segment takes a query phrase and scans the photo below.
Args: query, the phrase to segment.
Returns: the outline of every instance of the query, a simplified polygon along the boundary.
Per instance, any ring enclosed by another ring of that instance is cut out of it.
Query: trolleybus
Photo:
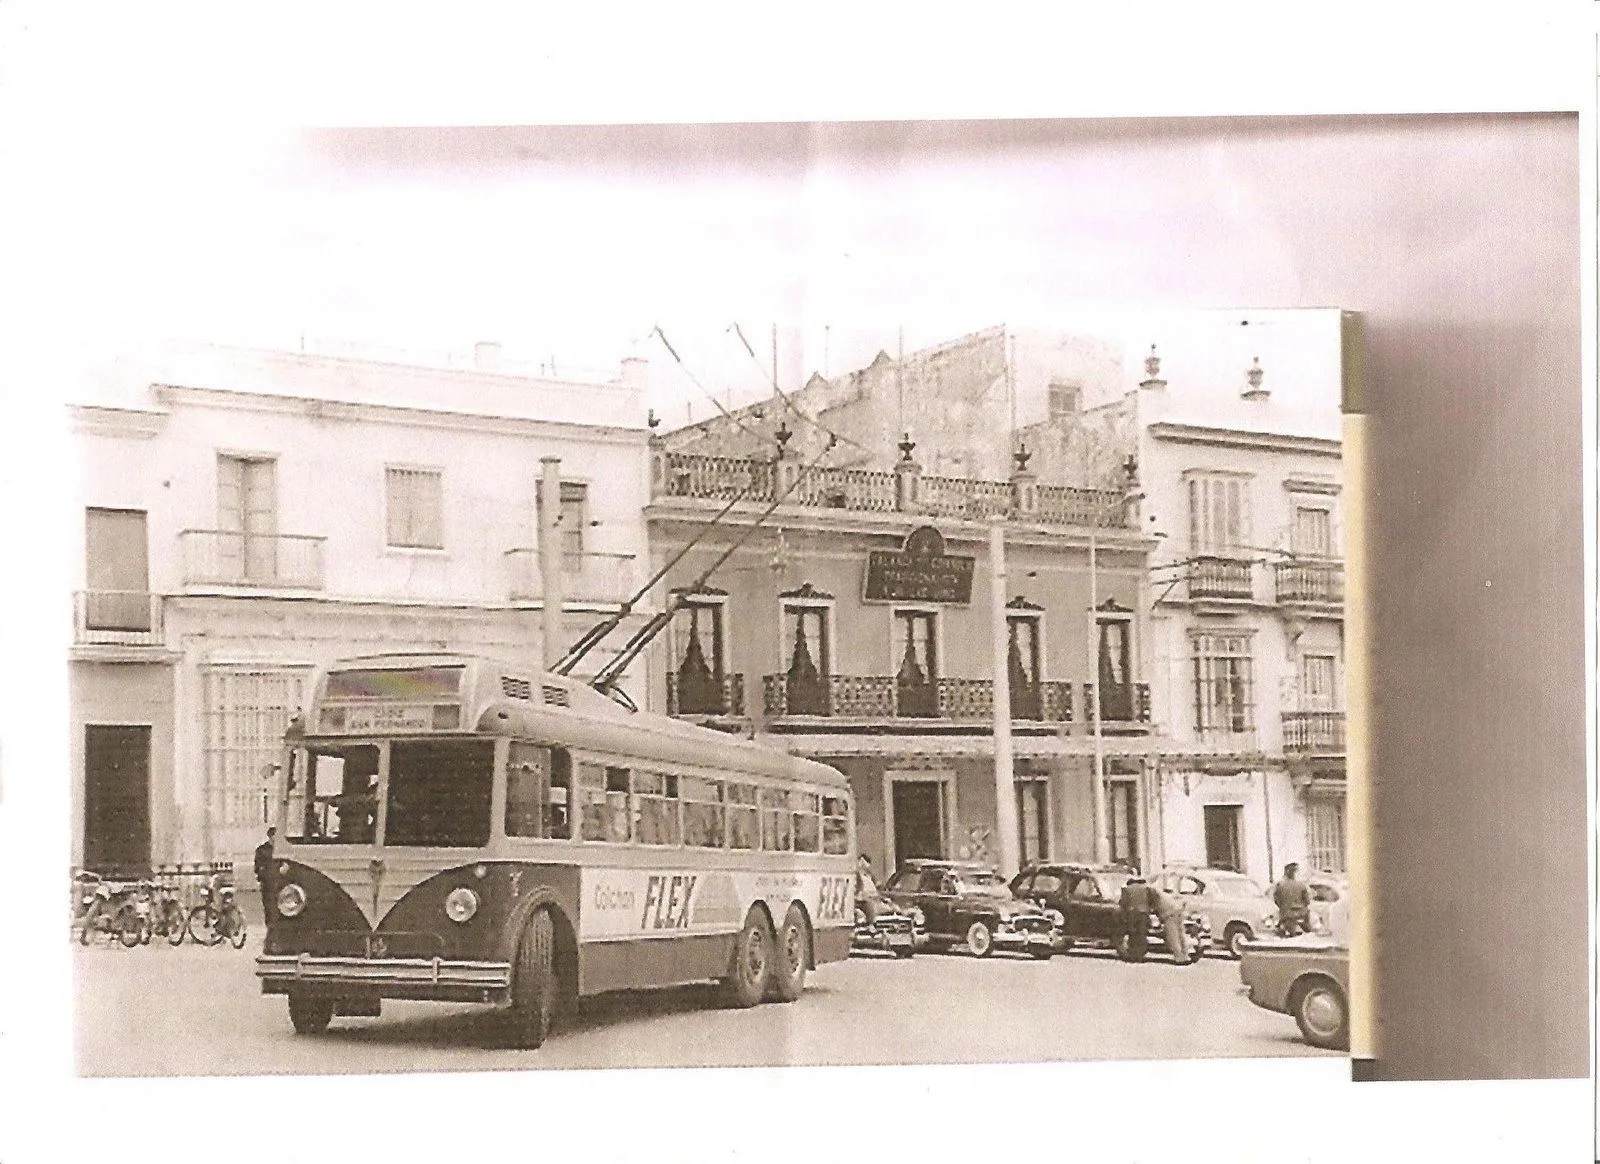
[[[287,733],[270,892],[274,906],[257,971],[263,993],[285,996],[295,1031],[319,1033],[338,1015],[377,1015],[385,998],[468,1001],[502,1008],[509,1045],[536,1048],[580,996],[716,979],[731,1006],[791,1001],[802,992],[808,968],[848,956],[853,924],[854,826],[847,782],[836,769],[720,733],[624,706],[579,680],[458,654],[402,654],[343,660],[318,676],[312,702]]]

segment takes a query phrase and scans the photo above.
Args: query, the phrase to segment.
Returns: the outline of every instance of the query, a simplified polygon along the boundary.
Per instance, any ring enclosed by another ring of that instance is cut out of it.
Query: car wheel
[[[893,952],[895,957],[901,959],[909,959],[915,956],[915,946],[906,946],[908,947],[898,948]]]
[[[1239,923],[1234,923],[1226,928],[1224,934],[1224,943],[1230,957],[1237,959],[1242,956],[1243,944],[1253,939],[1254,935],[1249,926]]]
[[[1316,979],[1296,990],[1293,1012],[1303,1039],[1310,1045],[1329,1050],[1347,1050],[1349,1041],[1349,1018],[1347,1001],[1343,990],[1335,983],[1326,979]]]
[[[288,997],[288,1011],[293,1028],[298,1035],[315,1035],[324,1032],[330,1024],[334,1011],[334,1002],[330,999],[313,997],[298,993],[290,993]]]
[[[1037,960],[1048,960],[1053,956],[1054,950],[1049,947],[1030,947],[1029,951],[1032,957]]]
[[[1056,947],[1056,951],[1063,953],[1070,952],[1074,947],[1075,943],[1073,939],[1062,939]]]
[[[792,1002],[803,993],[808,964],[808,927],[804,912],[798,905],[791,904],[777,942],[776,959],[766,997],[779,1002]]]
[[[747,915],[744,925],[736,939],[729,971],[723,980],[724,995],[727,1005],[741,1009],[754,1006],[761,1001],[766,992],[768,979],[772,972],[774,940],[764,913],[754,906]]]
[[[989,956],[993,949],[993,933],[983,921],[976,921],[969,927],[966,937],[966,948],[973,956],[981,958]]]

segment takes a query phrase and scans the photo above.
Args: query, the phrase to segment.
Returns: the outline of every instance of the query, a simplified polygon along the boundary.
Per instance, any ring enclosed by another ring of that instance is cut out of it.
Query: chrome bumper
[[[1059,940],[1053,932],[1006,930],[996,929],[991,936],[996,946],[1009,946],[1019,948],[1037,947],[1053,948],[1059,945]]]
[[[360,958],[286,954],[259,956],[256,960],[256,973],[259,978],[311,982],[339,982],[375,986],[453,986],[498,989],[510,988],[511,964],[502,962],[458,961],[439,959]]]

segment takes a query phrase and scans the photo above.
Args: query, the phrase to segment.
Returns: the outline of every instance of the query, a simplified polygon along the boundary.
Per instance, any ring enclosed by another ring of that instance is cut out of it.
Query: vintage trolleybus
[[[557,1016],[583,996],[610,991],[717,979],[732,1006],[791,1001],[801,993],[809,967],[848,956],[853,920],[854,828],[846,780],[830,767],[619,704],[583,682],[466,655],[378,655],[338,663],[318,678],[313,703],[289,730],[270,887],[275,907],[257,969],[264,993],[285,995],[295,1031],[319,1032],[337,1015],[376,1015],[384,998],[467,1001],[501,1006],[510,1045],[537,1048]]]

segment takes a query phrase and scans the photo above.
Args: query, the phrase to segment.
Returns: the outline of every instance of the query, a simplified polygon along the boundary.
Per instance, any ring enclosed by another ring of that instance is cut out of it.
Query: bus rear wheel
[[[809,927],[803,910],[796,904],[791,904],[777,940],[776,959],[767,996],[778,1002],[793,1002],[803,993],[809,959]]]
[[[752,907],[736,940],[729,972],[723,980],[724,995],[728,1006],[741,1009],[754,1006],[764,998],[773,969],[774,938],[764,912],[759,907]]]
[[[507,1042],[512,1049],[538,1049],[551,1033],[557,1002],[557,978],[555,970],[555,925],[549,910],[541,909],[528,921],[518,945],[512,980],[512,1002],[507,1018]]]

